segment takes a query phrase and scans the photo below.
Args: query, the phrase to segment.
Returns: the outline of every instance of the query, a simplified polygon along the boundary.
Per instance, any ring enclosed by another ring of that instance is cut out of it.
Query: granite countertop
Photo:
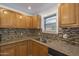
[[[19,39],[10,41],[0,42],[0,46],[1,46],[14,43],[19,42],[26,40],[29,40],[27,39],[23,39],[17,40]]]
[[[0,46],[13,43],[26,40],[30,40],[29,39],[37,42],[44,45],[56,50],[67,55],[72,56],[79,56],[79,46],[72,45],[67,43],[67,42],[60,40],[52,40],[52,42],[49,42],[49,41],[46,43],[40,42],[42,41],[35,40],[35,38],[29,38],[25,39],[13,41],[2,43],[0,43]]]

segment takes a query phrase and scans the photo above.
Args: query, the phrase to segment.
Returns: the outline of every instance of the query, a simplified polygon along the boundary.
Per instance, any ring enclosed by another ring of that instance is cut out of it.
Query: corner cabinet
[[[16,54],[14,55],[19,56],[28,56],[28,41],[24,41],[16,43],[16,52],[15,50]]]
[[[59,15],[58,13],[59,17],[59,26],[62,27],[79,27],[79,15],[78,17],[79,13],[79,10],[78,12],[79,8],[79,4],[71,3],[63,3],[65,4],[60,4],[59,9]]]
[[[30,40],[23,40],[25,41],[17,42],[13,43],[4,45],[2,46],[0,46],[0,56],[47,56],[48,54],[48,47],[37,42]],[[42,49],[42,50],[41,51],[41,49]]]
[[[32,28],[40,29],[41,27],[41,18],[38,14],[37,16],[32,16],[32,26],[33,24]]]
[[[32,53],[30,53],[34,56],[48,56],[48,47],[41,44],[34,41],[32,41]]]

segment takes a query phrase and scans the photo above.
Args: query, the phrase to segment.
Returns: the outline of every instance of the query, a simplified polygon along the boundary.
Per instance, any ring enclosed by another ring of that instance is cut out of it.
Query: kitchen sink
[[[35,40],[45,43],[47,43],[47,40],[45,40],[41,38],[36,38]]]

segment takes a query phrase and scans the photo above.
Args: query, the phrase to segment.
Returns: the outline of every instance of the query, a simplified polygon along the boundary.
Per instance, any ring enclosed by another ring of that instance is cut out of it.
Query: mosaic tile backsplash
[[[44,37],[48,37],[46,38],[51,39],[51,41],[56,40],[62,40],[74,45],[79,45],[79,28],[61,28],[60,27],[59,32],[58,34],[49,34],[43,33],[42,36]],[[67,37],[68,38],[63,38],[63,37],[66,33]]]
[[[1,34],[0,38],[1,36],[1,41],[6,41],[13,40],[26,39],[28,37],[41,37],[42,39],[46,39],[44,38],[49,39],[52,41],[55,40],[62,40],[72,44],[79,44],[79,28],[63,28],[65,29],[60,28],[59,31],[59,33],[58,34],[54,34],[42,33],[41,30],[33,29],[0,29],[0,36]],[[64,33],[65,34],[67,35],[67,38],[63,38]]]
[[[32,29],[0,29],[1,40],[2,42],[5,41],[17,40],[22,39],[26,39],[27,37],[31,37],[36,36],[37,38],[39,31],[40,30]]]

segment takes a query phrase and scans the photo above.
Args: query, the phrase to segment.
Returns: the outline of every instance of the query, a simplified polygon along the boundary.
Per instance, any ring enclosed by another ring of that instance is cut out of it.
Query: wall
[[[41,15],[41,21],[42,19],[41,24],[42,32],[46,32],[44,30],[44,17],[51,15],[55,13],[58,15],[58,4],[56,6],[52,7],[51,8],[44,11],[38,14]],[[57,22],[56,27],[57,25],[56,33],[58,33],[58,16],[57,15],[57,20],[56,20]]]
[[[57,33],[59,34],[51,33],[45,33],[44,30],[44,19],[43,18],[56,12],[57,12],[57,16],[58,14],[58,10],[57,10],[60,4],[59,4],[53,8],[43,11],[45,12],[40,13],[40,14],[42,18],[41,17],[42,21],[41,20],[42,27],[41,25],[42,31],[44,33],[41,34],[43,37],[44,38],[50,39],[51,41],[56,40],[62,40],[69,43],[69,44],[78,45],[79,45],[79,28],[59,28],[58,25],[58,16],[57,19]],[[67,34],[67,38],[63,38],[64,33],[65,34]]]

